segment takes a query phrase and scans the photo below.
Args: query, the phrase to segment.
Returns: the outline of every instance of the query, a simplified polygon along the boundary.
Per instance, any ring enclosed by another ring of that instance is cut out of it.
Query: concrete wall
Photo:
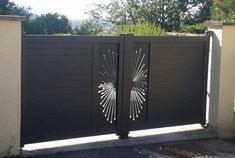
[[[0,157],[8,156],[12,156],[19,155],[20,151],[20,115],[21,81],[21,23],[20,18],[14,17],[13,18],[5,16],[0,16]]]
[[[212,23],[208,24],[208,31],[212,31],[210,42],[209,62],[208,71],[208,93],[207,104],[209,105],[208,110],[208,122],[210,126],[211,127],[216,130],[217,130],[217,126],[218,120],[217,121],[218,115],[218,108],[219,88],[220,68],[221,49],[222,45],[222,23],[214,24],[216,23]]]
[[[213,31],[212,39],[211,52],[210,50],[211,57],[210,61],[211,65],[209,72],[209,77],[210,75],[208,87],[209,97],[209,123],[210,127],[216,130],[220,138],[230,138],[235,136],[235,122],[234,103],[235,81],[235,24],[229,24],[215,23],[213,22],[208,24],[209,30]]]
[[[235,114],[233,108],[233,103],[235,80],[235,24],[234,26],[230,25],[224,25],[223,28],[222,42],[221,57],[220,81],[219,98],[219,108],[218,119],[219,117],[218,124],[218,132],[221,137],[227,138],[235,136]]]

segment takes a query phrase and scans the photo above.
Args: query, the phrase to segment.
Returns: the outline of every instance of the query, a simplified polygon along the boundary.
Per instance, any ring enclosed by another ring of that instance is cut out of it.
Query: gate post
[[[17,16],[6,16],[0,15],[0,157],[5,157],[16,156],[20,154],[20,121],[21,87],[21,22],[24,17]]]
[[[209,127],[215,130],[220,138],[230,138],[235,136],[235,113],[234,109],[235,105],[235,49],[234,41],[235,33],[235,23],[208,22],[207,24],[209,30],[215,32],[211,37],[212,37],[210,56],[211,56],[211,68],[209,68],[209,81],[208,86],[209,94],[208,98],[209,102]]]
[[[129,133],[129,111],[130,101],[131,81],[131,55],[133,47],[133,35],[131,34],[127,34],[125,35],[120,35],[121,42],[120,47],[119,59],[118,76],[118,91],[117,95],[118,99],[118,126],[118,134],[120,138],[127,138]]]

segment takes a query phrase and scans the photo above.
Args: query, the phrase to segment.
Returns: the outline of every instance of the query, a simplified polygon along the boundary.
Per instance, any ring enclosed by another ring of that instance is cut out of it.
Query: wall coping
[[[222,29],[223,26],[235,26],[235,22],[230,22],[216,21],[206,21],[205,24],[206,24],[208,28],[221,29]]]
[[[0,20],[11,21],[24,21],[25,19],[25,17],[24,16],[12,15],[0,15]]]
[[[205,23],[208,28],[218,29],[222,29],[223,25],[223,22],[221,21],[206,21]]]
[[[235,26],[235,22],[223,22],[223,25],[226,26]]]

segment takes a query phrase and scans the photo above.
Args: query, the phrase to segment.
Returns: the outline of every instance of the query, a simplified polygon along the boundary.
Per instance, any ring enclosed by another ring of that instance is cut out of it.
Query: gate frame
[[[117,91],[117,129],[116,134],[122,139],[127,138],[130,131],[129,107],[130,103],[131,80],[131,61],[133,49],[134,39],[134,34],[121,34],[119,37],[119,51],[118,60]],[[206,98],[207,90],[208,57],[209,53],[210,33],[208,33],[204,36],[205,38],[204,60],[203,71],[203,84],[202,113],[203,117],[202,118],[201,123],[204,127],[206,124],[206,104],[207,96]],[[92,58],[93,64],[93,70],[92,72],[94,76],[92,78],[93,90],[92,94],[93,98],[92,102],[92,106],[94,109],[94,103],[93,101],[97,99],[96,90],[97,86],[93,86],[97,84],[96,78],[97,80],[98,76],[94,75],[98,65],[98,60],[95,58],[98,57],[99,43],[94,43],[99,39],[95,38],[93,41],[93,49],[92,47],[93,54]],[[22,38],[22,60],[25,56],[25,45],[24,38]],[[155,127],[155,126],[151,127],[147,126],[145,127],[142,129],[157,128],[162,127],[160,126]],[[22,73],[22,85],[24,85],[24,80],[25,74]],[[25,70],[25,66],[22,61],[22,70]],[[95,127],[95,123],[93,121],[92,127]],[[152,51],[149,44],[149,52]],[[147,81],[149,88],[149,78]],[[148,59],[151,58],[149,54]],[[93,109],[92,114],[95,113]],[[23,143],[21,140],[21,146]],[[23,94],[23,87],[22,92]],[[148,105],[148,99],[147,100]],[[169,38],[171,37],[166,37]],[[148,67],[149,69],[149,64]],[[24,72],[26,71],[21,71]]]
[[[121,114],[119,119],[118,118],[119,125],[117,134],[121,139],[128,138],[128,135],[131,130],[130,129],[128,109],[130,104],[130,93],[129,93],[131,89],[131,81],[130,77],[131,71],[130,66],[131,68],[131,54],[133,50],[133,41],[134,35],[132,34],[123,34],[119,36],[123,38],[124,38],[123,42],[123,50],[122,48],[120,49],[119,64],[119,74],[118,83],[119,81],[118,88],[118,105],[119,109],[118,113]],[[200,122],[201,126],[205,128],[208,126],[207,113],[206,108],[207,110],[207,92],[208,72],[209,56],[210,42],[210,38],[212,34],[212,32],[211,31],[207,31],[205,35],[199,37],[204,37],[205,39],[204,55],[203,60],[204,58],[203,66],[202,97],[203,95],[202,102],[202,118]],[[155,124],[152,128],[152,126],[150,126],[143,129],[149,129],[154,128]],[[165,126],[160,126],[162,125],[155,127],[156,128],[163,127],[167,127]],[[177,125],[183,125],[183,121],[182,123],[176,124]],[[189,124],[192,122],[185,122],[185,124]],[[149,52],[153,51],[149,47]],[[148,84],[149,87],[149,78],[147,82]],[[148,99],[147,100],[147,105],[148,103]],[[119,77],[122,76],[123,74],[123,77]],[[191,37],[193,36],[188,36]],[[150,59],[150,54],[149,57]],[[124,88],[119,88],[122,87]],[[147,97],[148,98],[148,94]]]

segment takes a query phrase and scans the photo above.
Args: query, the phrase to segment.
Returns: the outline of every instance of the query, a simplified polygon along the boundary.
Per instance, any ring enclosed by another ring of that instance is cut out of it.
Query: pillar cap
[[[223,26],[235,26],[235,22],[230,22],[216,21],[206,21],[205,23],[208,28],[218,29],[222,29]]]
[[[12,15],[0,15],[0,20],[13,21],[24,21],[25,19],[25,17],[24,16]]]
[[[228,26],[235,26],[235,22],[223,22],[223,25]]]
[[[222,29],[223,25],[223,22],[221,21],[206,21],[205,23],[208,28],[211,29],[211,28],[216,29]]]

